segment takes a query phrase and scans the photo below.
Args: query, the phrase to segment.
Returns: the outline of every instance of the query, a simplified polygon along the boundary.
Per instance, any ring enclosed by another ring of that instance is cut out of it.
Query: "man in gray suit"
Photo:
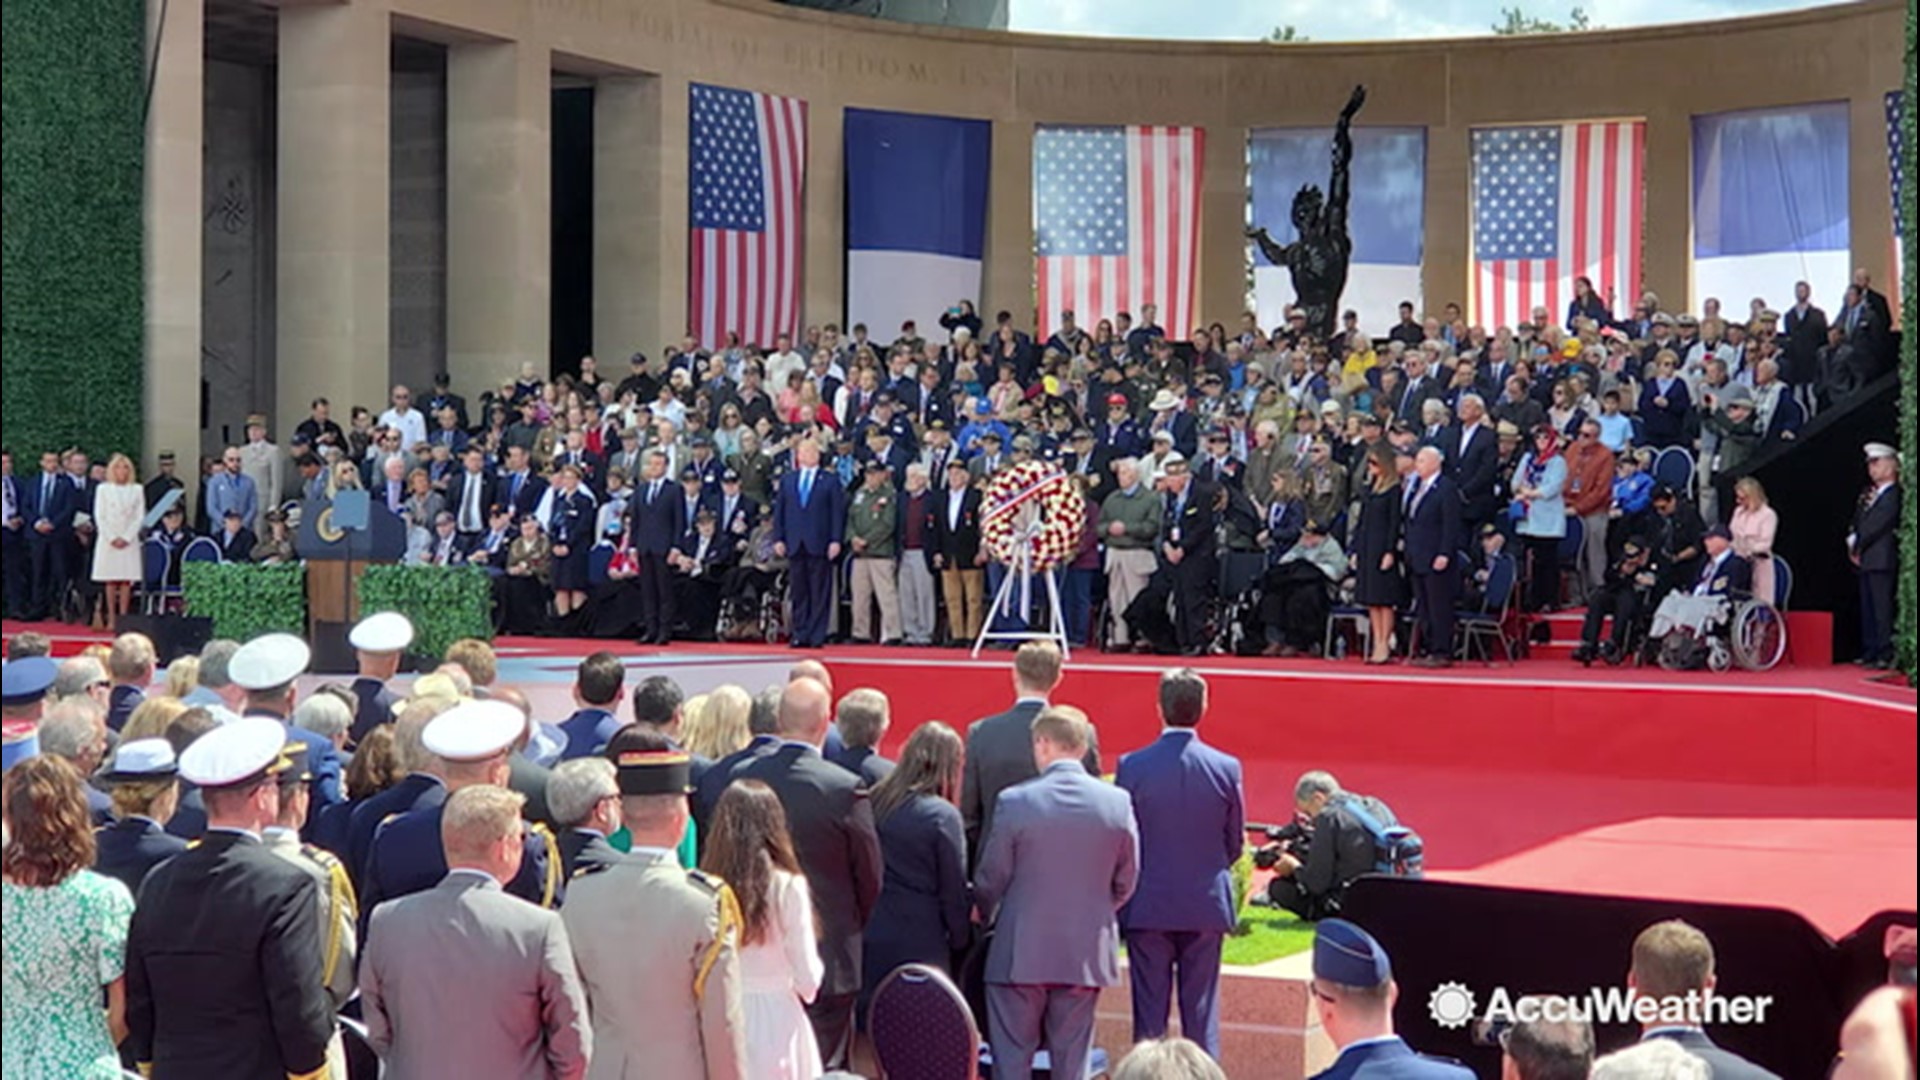
[[[1016,694],[1015,704],[1005,712],[976,721],[968,731],[960,804],[970,853],[977,856],[989,827],[994,821],[996,801],[1002,790],[1037,775],[1033,750],[1032,722],[1048,704],[1048,698],[1061,680],[1062,656],[1055,643],[1036,641],[1022,644],[1015,655],[1013,678]]]
[[[585,1000],[561,915],[505,894],[500,887],[517,873],[523,852],[520,795],[493,785],[473,785],[455,792],[446,803],[441,832],[449,872],[435,888],[383,904],[373,912],[359,979],[369,1040],[384,1062],[386,1080],[455,1076],[483,1076],[520,1080],[577,1080],[586,1073],[592,1041]]]
[[[1116,911],[1132,896],[1137,879],[1138,841],[1130,796],[1088,774],[1080,761],[1088,749],[1091,726],[1080,709],[1049,707],[1031,722],[1031,751],[1040,776],[1000,793],[993,828],[984,842],[975,877],[975,900],[996,926],[985,969],[990,1042],[996,1079],[1029,1080],[1036,1050],[1047,1047],[1053,1077],[1083,1077],[1092,1047],[1096,1005],[1101,988],[1118,982]]]

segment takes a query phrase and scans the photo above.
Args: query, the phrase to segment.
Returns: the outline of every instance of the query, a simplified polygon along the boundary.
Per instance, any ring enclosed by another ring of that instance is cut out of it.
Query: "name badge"
[[[1177,544],[1181,542],[1182,536],[1182,531],[1180,527],[1176,525],[1171,531],[1170,537],[1173,543]]]

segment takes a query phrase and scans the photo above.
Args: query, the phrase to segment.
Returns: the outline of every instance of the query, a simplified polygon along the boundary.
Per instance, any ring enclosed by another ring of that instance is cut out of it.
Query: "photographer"
[[[1397,820],[1388,806],[1376,798],[1344,792],[1331,774],[1316,769],[1303,774],[1295,786],[1295,802],[1299,821],[1269,834],[1275,841],[1255,854],[1256,865],[1273,869],[1275,875],[1268,888],[1268,902],[1311,921],[1338,914],[1346,889],[1358,876],[1383,870],[1383,832],[1397,829]]]

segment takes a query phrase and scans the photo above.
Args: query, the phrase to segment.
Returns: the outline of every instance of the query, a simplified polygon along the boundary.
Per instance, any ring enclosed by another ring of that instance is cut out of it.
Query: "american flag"
[[[1474,319],[1487,327],[1510,326],[1529,317],[1534,306],[1546,306],[1555,325],[1563,322],[1576,277],[1587,276],[1617,315],[1630,309],[1640,291],[1644,185],[1644,121],[1602,121],[1549,126],[1476,129],[1472,131]]]
[[[1896,312],[1900,311],[1901,298],[1906,283],[1904,279],[1905,267],[1903,240],[1906,224],[1902,219],[1902,212],[1905,178],[1905,152],[1903,128],[1904,92],[1897,90],[1886,94],[1887,137],[1890,161],[1890,184],[1893,206],[1893,244],[1891,264],[1894,269],[1892,277],[1895,287],[1890,303]]]
[[[1036,132],[1034,150],[1035,243],[1040,335],[1044,338],[1055,331],[1061,310],[1071,309],[1084,330],[1124,309],[1139,323],[1143,304],[1158,305],[1158,322],[1170,338],[1186,339],[1196,316],[1196,288],[1204,130],[1194,127],[1041,126]]]
[[[799,321],[808,104],[798,99],[694,83],[690,88],[690,244],[689,331],[708,347],[720,346],[728,332],[739,332],[743,341],[771,347],[777,333],[793,334]]]

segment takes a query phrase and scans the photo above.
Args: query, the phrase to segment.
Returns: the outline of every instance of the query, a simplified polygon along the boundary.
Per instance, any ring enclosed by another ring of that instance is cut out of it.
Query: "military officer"
[[[863,483],[849,500],[846,534],[851,552],[852,604],[852,638],[872,644],[872,607],[877,601],[880,611],[880,643],[899,645],[902,635],[897,583],[896,537],[899,518],[898,495],[890,480],[890,467],[878,458],[866,462]]]
[[[484,783],[506,788],[511,774],[510,753],[526,728],[526,716],[510,703],[494,700],[466,701],[431,719],[420,734],[424,749],[440,761],[442,786],[426,789],[414,804],[414,809],[382,823],[374,837],[363,873],[361,907],[369,913],[379,903],[435,887],[447,873],[440,826],[447,796],[463,787]],[[506,886],[506,892],[544,907],[555,907],[562,897],[561,860],[552,832],[536,822],[523,835],[524,852],[518,872]]]
[[[262,841],[266,848],[308,874],[315,882],[322,942],[319,976],[333,1010],[344,1006],[354,991],[357,907],[354,893],[343,863],[328,851],[300,840],[297,826],[305,819],[313,775],[306,765],[306,745],[292,741],[283,750],[290,766],[278,775],[280,809],[275,823],[262,831]],[[328,1046],[329,1066],[334,1077],[347,1077],[343,1044],[337,1031]]]
[[[202,791],[208,817],[208,833],[197,845],[154,868],[148,875],[129,925],[126,949],[126,1051],[153,1080],[310,1080],[329,1077],[327,1047],[336,1026],[321,975],[324,936],[319,917],[319,888],[311,874],[270,852],[260,835],[280,814],[278,774],[286,769],[286,728],[268,717],[237,718],[204,734],[180,755],[179,773]]]
[[[188,842],[165,831],[164,825],[178,806],[177,760],[171,745],[166,739],[157,737],[130,740],[119,745],[103,778],[112,788],[113,822],[96,830],[95,871],[121,880],[135,897],[148,871],[166,859],[187,850]]]
[[[355,717],[350,732],[350,739],[356,743],[381,724],[393,719],[395,703],[401,699],[387,688],[387,683],[397,675],[404,652],[414,641],[415,629],[405,615],[389,611],[365,616],[349,633],[349,643],[356,652],[358,675],[350,687],[357,701]]]
[[[48,657],[30,657],[5,663],[0,672],[0,721],[5,727],[0,736],[0,773],[39,753],[38,728],[44,707],[44,700],[58,673],[58,664]]]
[[[1312,1080],[1344,1080],[1355,1077],[1391,1077],[1397,1080],[1472,1080],[1473,1072],[1456,1063],[1418,1054],[1395,1034],[1392,1014],[1398,991],[1387,954],[1376,940],[1353,922],[1329,918],[1318,923],[1312,955],[1312,996],[1323,1028],[1340,1051],[1333,1064]]]
[[[744,1080],[745,1045],[739,961],[740,913],[731,889],[716,877],[679,867],[674,850],[688,824],[691,761],[662,735],[635,727],[617,733],[607,752],[617,765],[622,820],[634,840],[630,852],[613,867],[585,872],[573,883],[561,912],[588,1000],[597,1044],[587,1080],[643,1074],[654,1080]]]
[[[342,783],[343,764],[330,738],[290,725],[296,701],[296,680],[307,671],[312,653],[304,640],[289,634],[268,634],[249,642],[235,652],[229,664],[229,680],[248,694],[243,715],[268,717],[282,724],[290,739],[308,746],[308,766],[315,775],[309,811],[302,826],[302,836],[309,838],[320,810],[346,801]]]

